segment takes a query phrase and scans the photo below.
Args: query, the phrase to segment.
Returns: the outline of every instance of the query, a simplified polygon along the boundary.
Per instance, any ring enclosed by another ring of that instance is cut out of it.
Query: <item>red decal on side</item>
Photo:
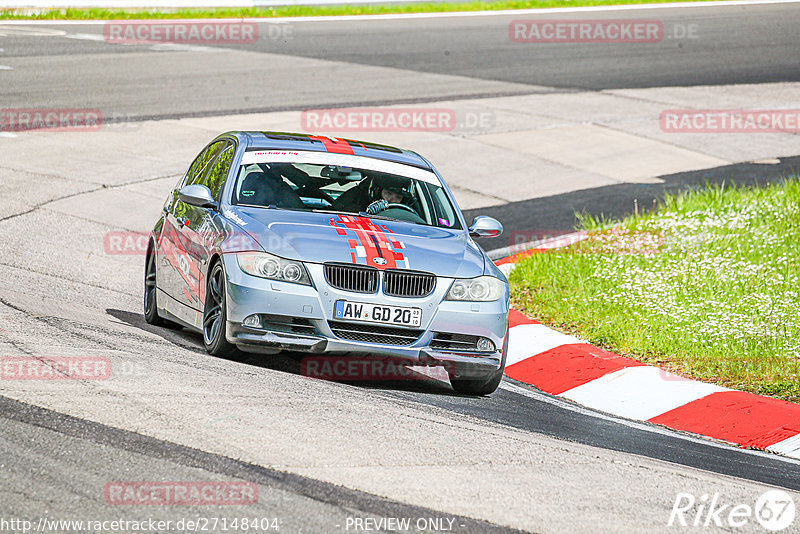
[[[331,219],[331,224],[339,231],[341,226],[347,231],[352,231],[357,239],[348,239],[349,247],[355,251],[351,253],[351,259],[353,263],[360,263],[381,269],[394,268],[410,268],[408,260],[401,251],[404,247],[403,243],[389,239],[385,232],[385,227],[375,225],[368,217],[339,215],[337,220]]]
[[[322,142],[327,152],[354,155],[353,149],[348,142],[337,138],[330,138],[323,136],[310,136],[309,138]]]
[[[205,298],[202,274],[196,264],[191,260],[190,256],[184,247],[181,239],[178,233],[170,223],[164,226],[164,233],[160,242],[165,257],[169,264],[180,274],[187,286],[184,290],[198,297],[201,301]],[[195,300],[186,294],[190,301]]]

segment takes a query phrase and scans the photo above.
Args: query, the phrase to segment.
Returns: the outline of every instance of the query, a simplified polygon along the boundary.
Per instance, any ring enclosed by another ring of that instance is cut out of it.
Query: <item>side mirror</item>
[[[488,238],[497,237],[501,235],[503,231],[503,227],[501,223],[492,217],[484,216],[478,216],[473,219],[472,225],[469,228],[469,235],[472,237],[481,237]]]
[[[216,207],[216,203],[208,187],[200,184],[186,185],[178,191],[179,198],[184,202],[193,206],[202,207]]]

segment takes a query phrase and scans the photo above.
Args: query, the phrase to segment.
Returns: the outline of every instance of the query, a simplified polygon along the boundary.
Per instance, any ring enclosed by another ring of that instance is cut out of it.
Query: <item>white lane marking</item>
[[[716,385],[690,380],[652,366],[639,366],[625,368],[605,375],[592,381],[564,392],[560,396],[574,401],[584,406],[626,418],[645,421],[713,393],[731,390]]]
[[[709,438],[698,437],[663,428],[649,423],[634,421],[610,415],[580,406],[570,402],[536,391],[521,387],[504,379],[499,387],[503,389],[577,413],[598,419],[613,422],[634,429],[648,432],[730,451],[737,451],[743,454],[748,454],[780,461],[800,466],[800,460],[767,452],[749,449],[741,449],[733,445],[727,445]],[[665,460],[660,460],[669,463],[676,463]]]
[[[769,451],[800,459],[800,433],[768,447],[767,448]]]
[[[193,45],[177,43],[155,43],[148,48],[153,51],[169,51],[178,52],[185,51],[213,53],[225,52],[226,48],[218,48],[200,45]]]
[[[9,132],[4,132],[0,131],[0,138],[16,138],[17,136],[17,134]]]
[[[160,42],[154,41],[150,43],[113,43],[114,45],[129,46],[133,46],[137,45],[144,46],[150,45],[148,50],[157,51],[182,51],[205,52],[212,52],[214,53],[226,51],[223,49],[200,45],[192,45],[180,43]],[[99,42],[105,41],[105,36],[101,34],[93,34],[80,33],[76,34],[66,34],[62,37],[78,40],[85,40]]]
[[[10,71],[15,70],[12,67],[3,65],[0,65],[0,70],[6,70]]]
[[[574,337],[558,332],[540,324],[524,324],[511,327],[509,335],[509,345],[506,360],[506,367],[562,345],[580,343],[585,345],[586,342]]]
[[[83,40],[100,41],[104,41],[105,37],[101,34],[93,34],[80,33],[76,34],[66,34],[62,36],[70,39]]]
[[[800,0],[735,0],[731,1],[670,3],[597,6],[486,11],[385,14],[377,15],[354,15],[307,17],[291,17],[273,18],[269,20],[262,18],[214,19],[214,22],[260,22],[264,23],[293,22],[359,21],[405,19],[448,18],[490,16],[513,16],[576,13],[652,10],[664,9],[725,7],[734,6],[754,6],[776,4],[791,4],[800,2]],[[104,24],[108,21],[92,20],[61,21],[41,20],[23,20],[21,21],[2,21],[2,25],[87,25]],[[209,19],[168,19],[173,22],[207,22]],[[47,0],[48,7],[52,7],[53,0]]]
[[[16,26],[20,23],[27,25],[31,22],[44,22],[42,21],[0,21],[0,36],[22,36],[45,37],[63,36],[66,33],[62,30],[57,30],[42,28],[17,28],[7,27],[10,25]]]

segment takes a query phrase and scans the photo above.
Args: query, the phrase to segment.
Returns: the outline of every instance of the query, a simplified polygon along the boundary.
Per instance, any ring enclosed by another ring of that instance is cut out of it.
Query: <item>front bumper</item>
[[[381,293],[367,295],[343,291],[329,286],[325,280],[321,264],[306,264],[314,287],[268,280],[249,275],[241,271],[234,255],[223,255],[227,278],[227,340],[248,352],[272,352],[284,350],[355,357],[383,357],[401,361],[406,365],[449,366],[459,370],[456,374],[463,376],[466,368],[478,375],[494,372],[501,368],[508,327],[507,295],[495,302],[460,302],[443,300],[452,279],[439,278],[434,292],[425,298],[404,298],[387,296]],[[422,309],[422,323],[419,328],[406,330],[419,334],[415,341],[402,345],[344,339],[336,335],[331,327],[334,304],[338,299],[401,306],[414,306]],[[440,345],[432,344],[436,333],[478,336],[490,339],[496,348],[493,352],[484,352],[443,349]],[[299,329],[273,328],[258,329],[243,326],[244,319],[253,314],[264,314],[291,319],[305,325]]]

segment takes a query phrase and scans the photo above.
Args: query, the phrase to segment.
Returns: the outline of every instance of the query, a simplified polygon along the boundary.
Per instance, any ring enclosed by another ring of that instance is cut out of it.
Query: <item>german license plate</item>
[[[339,300],[335,302],[334,313],[334,318],[337,319],[389,324],[417,327],[421,325],[422,312],[420,308],[383,305]]]

